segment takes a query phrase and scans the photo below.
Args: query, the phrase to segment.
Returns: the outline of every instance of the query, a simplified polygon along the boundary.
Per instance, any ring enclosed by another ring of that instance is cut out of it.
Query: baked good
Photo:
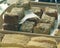
[[[35,33],[46,34],[50,34],[51,25],[46,23],[38,23],[36,27],[35,25],[33,32]]]
[[[32,36],[31,41],[40,42],[44,42],[52,44],[56,44],[56,40],[52,38],[44,37],[33,37]]]
[[[27,47],[28,48],[56,48],[57,47],[56,44],[56,40],[52,38],[42,37],[34,37],[30,39],[32,40],[28,42]],[[44,45],[44,46],[43,47],[43,45]]]
[[[43,13],[42,9],[39,7],[31,7],[32,12],[39,16],[41,19],[41,17]]]
[[[33,28],[35,24],[35,22],[25,21],[22,25],[21,24],[20,31],[27,32],[32,32]]]
[[[23,18],[25,14],[24,13],[24,9],[22,8],[15,7],[10,11],[12,12],[6,12],[3,17],[4,23],[17,24],[18,24],[19,21]]]
[[[1,46],[4,47],[20,47],[24,48],[29,40],[30,40],[30,37],[28,36],[17,34],[5,34],[5,35],[1,43]]]
[[[18,24],[19,18],[17,15],[11,16],[13,15],[9,15],[8,13],[4,15],[4,20],[3,18],[4,22],[5,23],[14,24]]]
[[[60,29],[56,29],[54,32],[55,37],[56,36],[60,36]]]
[[[43,14],[41,20],[39,21],[43,23],[47,23],[51,24],[51,27],[53,27],[55,22],[55,17],[52,17],[45,14]]]
[[[20,21],[25,15],[24,10],[24,8],[20,7],[19,7],[14,7],[11,11],[11,15],[15,15],[19,16]]]
[[[18,31],[19,24],[10,24],[4,23],[2,28],[4,29],[2,30],[7,30]]]
[[[46,7],[44,12],[48,15],[52,17],[55,17],[55,19],[58,19],[58,14],[57,9],[52,8],[50,7]]]

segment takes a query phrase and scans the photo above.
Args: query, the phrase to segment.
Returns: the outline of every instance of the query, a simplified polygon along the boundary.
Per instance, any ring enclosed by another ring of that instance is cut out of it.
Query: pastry
[[[5,30],[17,31],[18,31],[19,24],[10,24],[4,23],[2,29]]]
[[[4,15],[4,20],[3,18],[4,22],[5,23],[14,24],[18,24],[19,19],[18,21],[19,17],[15,15],[16,16],[12,16],[7,13],[7,14]]]
[[[25,15],[24,10],[24,8],[20,7],[19,7],[14,7],[11,11],[11,15],[15,15],[19,16],[20,21]]]
[[[57,9],[52,8],[50,7],[46,7],[44,12],[48,15],[52,17],[55,17],[55,19],[58,19],[58,14]]]
[[[43,23],[47,23],[51,24],[51,27],[53,27],[55,22],[55,17],[52,17],[45,14],[43,14],[41,20],[39,21]]]
[[[35,33],[46,34],[50,34],[51,25],[46,23],[38,23],[37,26],[34,27],[33,32]]]
[[[28,42],[27,47],[28,48],[56,48],[57,47],[56,44],[56,40],[52,38],[42,37],[33,37],[32,36],[31,41]],[[44,45],[44,46],[43,47],[43,45]]]
[[[1,43],[1,46],[4,47],[20,47],[24,48],[29,40],[30,40],[30,37],[24,35],[14,34],[5,34],[5,35]]]
[[[24,13],[24,9],[22,8],[18,8],[16,7],[12,9],[11,12],[6,12],[3,17],[4,23],[17,24],[18,24],[19,21],[23,18],[25,14]]]
[[[35,22],[25,21],[22,25],[21,24],[20,31],[27,32],[32,32],[33,28],[35,24]]]
[[[44,42],[52,44],[56,44],[56,40],[52,38],[44,37],[33,37],[32,36],[31,41],[40,42]]]

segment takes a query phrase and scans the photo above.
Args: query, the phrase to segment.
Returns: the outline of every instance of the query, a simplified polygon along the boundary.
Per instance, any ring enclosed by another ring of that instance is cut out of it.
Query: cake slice
[[[28,42],[27,47],[28,48],[56,48],[57,46],[56,44],[56,40],[52,38],[44,37],[33,37],[30,39],[32,40]],[[44,45],[44,46],[43,47],[43,45]]]
[[[17,31],[18,31],[19,24],[11,24],[5,23],[1,26],[3,26],[2,29],[5,30]]]
[[[43,23],[47,23],[51,24],[51,27],[53,27],[55,22],[55,17],[52,17],[48,15],[44,14],[43,13],[41,20],[39,21]]]
[[[33,32],[35,33],[46,34],[50,34],[51,25],[46,23],[38,23],[36,27],[35,25]]]
[[[58,19],[58,14],[57,9],[52,8],[50,7],[46,7],[44,12],[48,15],[52,17],[55,17],[55,19]]]
[[[20,30],[20,31],[27,32],[31,32],[31,34],[35,25],[35,22],[27,21],[26,21],[21,25]]]
[[[1,43],[1,46],[4,47],[20,47],[24,48],[30,39],[30,37],[24,35],[14,34],[5,34],[5,35]]]
[[[11,12],[8,12],[4,14],[3,19],[4,23],[17,24],[18,24],[19,21],[23,18],[25,14],[24,15],[24,10],[25,9],[16,7],[12,9]]]

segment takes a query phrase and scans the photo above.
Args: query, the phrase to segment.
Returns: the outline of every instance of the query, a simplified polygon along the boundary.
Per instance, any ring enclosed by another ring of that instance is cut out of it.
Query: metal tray
[[[38,7],[42,7],[42,8],[46,7],[50,7],[49,6],[53,8],[56,8],[57,10],[56,5],[55,3],[47,3],[39,2],[35,2],[31,1],[30,3],[31,7],[33,6]],[[8,11],[8,12],[14,7],[16,7],[16,4],[13,4],[11,5],[1,14],[0,19],[0,28],[3,32],[2,27],[3,21],[2,17],[5,12]],[[59,20],[59,19],[60,10],[58,13],[59,13],[58,16],[58,20],[55,21],[55,22],[54,29],[53,29],[51,29],[51,34],[49,35],[54,36],[54,32],[55,31],[53,30],[57,28]],[[30,16],[30,12],[33,13],[31,11],[26,11],[26,15],[29,14]],[[59,10],[60,8],[60,4],[58,4]],[[35,34],[33,33],[32,33],[30,34]],[[31,15],[32,15],[32,14],[31,13]],[[14,32],[15,32],[15,31],[14,30]]]

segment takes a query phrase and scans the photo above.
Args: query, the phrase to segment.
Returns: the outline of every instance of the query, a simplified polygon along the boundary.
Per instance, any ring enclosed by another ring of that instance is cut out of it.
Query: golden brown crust
[[[44,42],[54,44],[56,44],[56,40],[52,38],[42,37],[34,37],[30,39],[33,41],[42,42]]]
[[[28,36],[16,34],[6,34],[3,39],[1,44],[3,45],[1,46],[7,46],[5,47],[9,46],[10,48],[10,46],[14,47],[18,47],[16,46],[21,47],[25,47],[26,43],[28,43],[28,42],[30,39]]]

